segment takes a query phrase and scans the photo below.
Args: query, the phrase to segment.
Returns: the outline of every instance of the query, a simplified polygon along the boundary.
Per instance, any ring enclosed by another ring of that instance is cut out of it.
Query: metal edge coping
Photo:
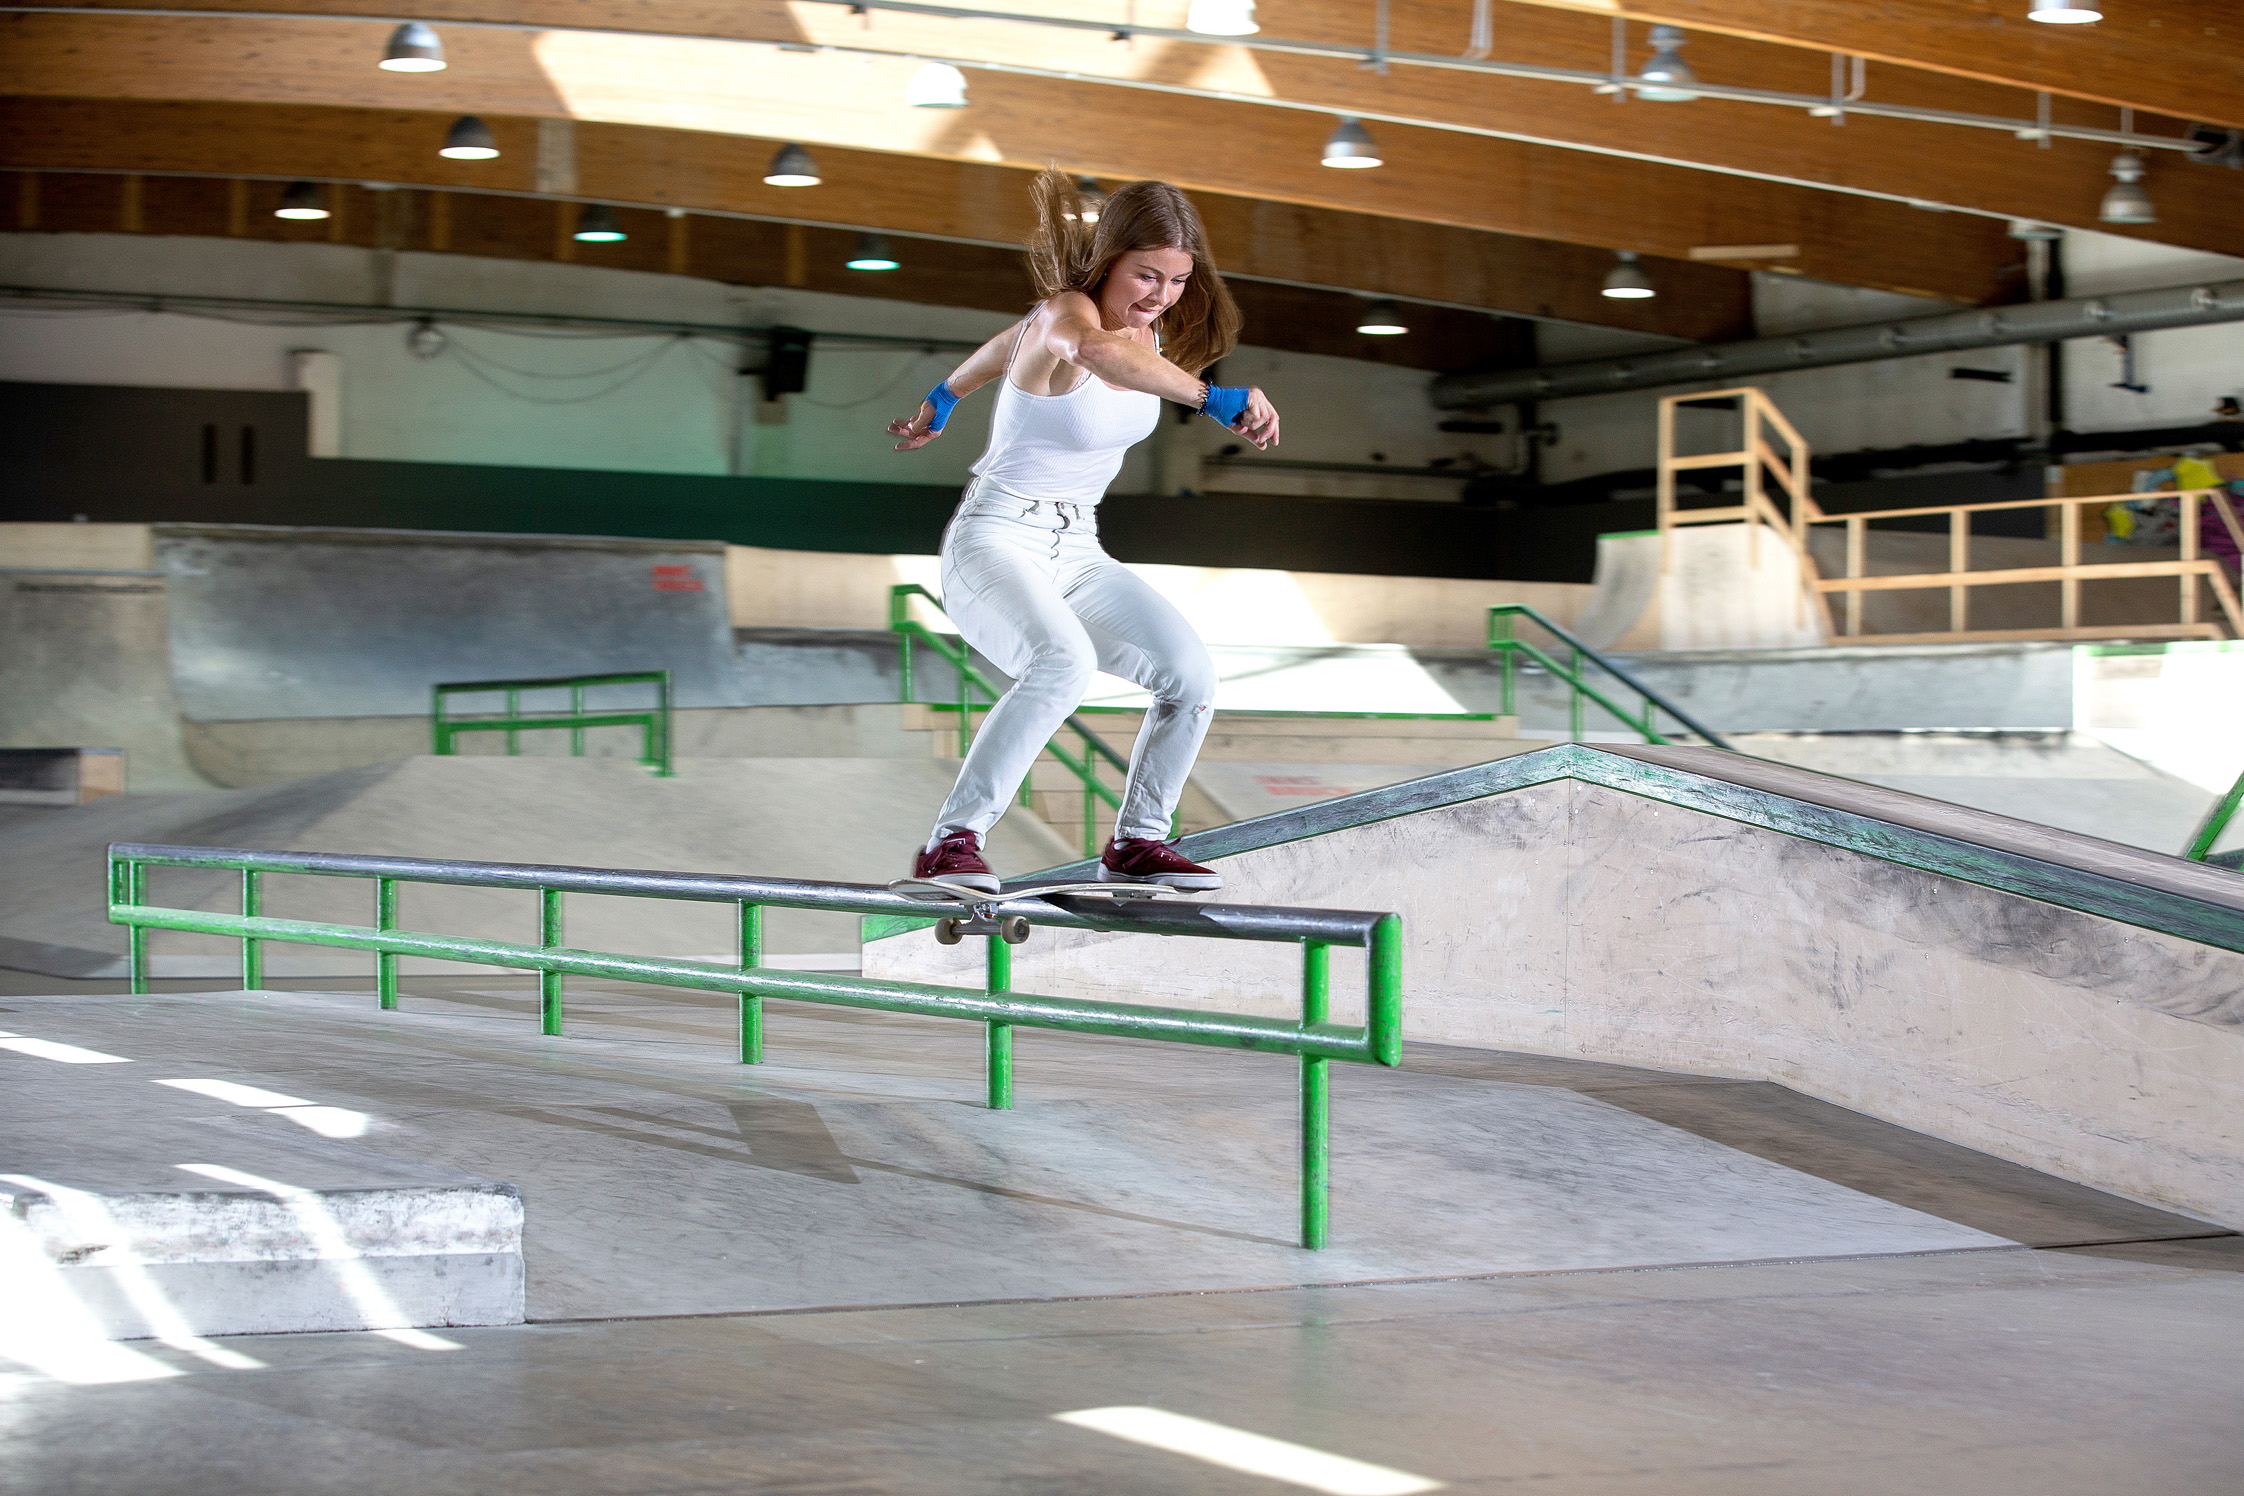
[[[1232,856],[1569,778],[1835,847],[2084,913],[2244,954],[2244,913],[2206,900],[1896,822],[1583,744],[1563,744],[1186,835],[1178,847],[1197,860]],[[1044,870],[1033,877],[1066,876],[1092,865],[1086,860]]]

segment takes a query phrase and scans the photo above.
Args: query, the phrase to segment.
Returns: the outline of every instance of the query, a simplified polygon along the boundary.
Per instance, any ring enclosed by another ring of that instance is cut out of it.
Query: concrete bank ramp
[[[1766,527],[1738,525],[1683,526],[1667,533],[1637,532],[1599,536],[1592,596],[1580,615],[1576,630],[1593,647],[1625,651],[1793,648],[1825,643],[1829,619],[1819,598],[1805,589],[1798,560],[1779,535]]]
[[[2047,1172],[2231,1225],[2244,1224],[2244,877],[2226,871],[1865,784],[1709,749],[1563,745],[1188,836],[1184,849],[1226,873],[1225,901],[1393,909],[1405,920],[1405,1032],[1412,1038],[1765,1080]],[[1298,980],[1284,952],[1240,944],[1042,931],[1014,957],[1020,989],[1158,1003],[1283,1013]],[[941,947],[920,928],[866,942],[867,975],[962,981],[979,950]],[[1361,988],[1336,951],[1334,992]]]
[[[136,570],[0,570],[0,747],[113,747],[125,750],[129,788],[150,793],[209,788],[185,750],[171,673],[164,579]]]
[[[903,875],[950,787],[953,767],[931,759],[685,759],[663,780],[624,760],[425,757],[245,790],[174,797],[128,796],[12,820],[0,829],[0,965],[65,977],[121,974],[125,932],[104,918],[105,849],[113,840],[732,873],[875,882]],[[568,940],[609,951],[680,956],[731,953],[735,937],[725,906],[571,895],[566,910]],[[505,891],[422,886],[403,889],[401,917],[408,927],[451,933],[535,932],[533,898]],[[854,966],[855,928],[848,916],[772,910],[766,934],[776,964]],[[267,914],[371,925],[371,884],[363,880],[267,876]],[[220,939],[164,932],[152,936],[157,976],[211,976],[239,970],[235,947]],[[1002,871],[1026,871],[1070,855],[1068,845],[1034,818],[1016,814],[999,824],[989,852]],[[181,907],[238,910],[238,879],[233,875],[158,869],[150,886],[156,900]],[[267,967],[277,975],[361,975],[371,967],[360,953],[271,945]]]

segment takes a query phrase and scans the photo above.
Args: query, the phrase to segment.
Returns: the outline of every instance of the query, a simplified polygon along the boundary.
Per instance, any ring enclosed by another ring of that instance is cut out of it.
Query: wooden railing
[[[1758,386],[1663,397],[1658,404],[1657,489],[1657,526],[1662,536],[1662,572],[1673,563],[1666,537],[1678,526],[1742,521],[1749,527],[1748,564],[1759,566],[1760,530],[1766,525],[1793,553],[1803,582],[1796,621],[1805,622],[1805,610],[1819,577],[1808,547],[1806,526],[1825,517],[1811,494],[1810,447],[1797,430]],[[1743,423],[1739,449],[1702,454],[1678,455],[1675,451],[1676,409],[1722,403],[1736,400]],[[1677,473],[1721,468],[1742,470],[1741,503],[1687,508],[1679,506]],[[1788,502],[1781,507],[1769,494],[1770,479]],[[1783,451],[1771,442],[1772,432]]]
[[[1843,523],[1846,527],[1845,575],[1813,582],[1817,592],[1844,595],[1842,636],[1884,643],[1920,643],[1976,640],[2215,639],[2244,636],[2244,611],[2220,561],[2199,555],[2201,505],[2209,504],[2239,548],[2244,550],[2244,530],[2231,497],[2219,488],[2177,492],[2066,497],[1876,511],[1838,516],[1812,514],[1809,523]],[[2104,506],[2148,497],[2180,500],[2179,559],[2083,563],[2080,558],[2081,506]],[[2057,565],[1971,571],[1970,517],[1973,513],[2050,507],[2058,510],[2059,561]],[[1868,528],[1872,521],[1947,516],[1948,570],[1898,575],[1864,575]],[[2172,576],[2177,582],[2176,621],[2083,626],[2080,622],[2080,586],[2083,581]],[[2059,621],[2055,628],[1973,630],[1970,625],[1970,590],[1979,587],[2050,582],[2060,584]],[[1865,592],[1943,589],[1949,593],[1949,629],[1935,632],[1863,634],[1863,599]],[[2226,624],[2200,618],[2203,588],[2209,588]]]

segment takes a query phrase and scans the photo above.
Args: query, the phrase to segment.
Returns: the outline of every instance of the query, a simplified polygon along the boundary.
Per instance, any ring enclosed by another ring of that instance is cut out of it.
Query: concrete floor
[[[529,1208],[533,1320],[524,1327],[444,1330],[435,1349],[366,1334],[238,1337],[223,1345],[262,1364],[227,1368],[142,1341],[143,1380],[76,1386],[0,1373],[0,1488],[30,1492],[1241,1492],[1433,1487],[1287,1483],[1055,1421],[1078,1410],[1149,1405],[1467,1490],[1582,1492],[2206,1492],[2244,1486],[2231,1391],[2244,1366],[2244,1245],[2235,1237],[1761,1085],[1455,1048],[1414,1048],[1402,1074],[1346,1068],[1336,1118],[1336,1250],[1312,1257],[1286,1247],[1288,1065],[1270,1058],[1024,1034],[1019,1112],[978,1111],[971,1028],[774,1005],[772,1066],[750,1073],[722,1061],[722,1013],[683,995],[586,983],[573,991],[571,1040],[539,1040],[520,979],[410,981],[404,1013],[376,1016],[363,995],[165,996],[126,1012],[89,982],[57,1002],[55,979],[0,973],[0,1025],[155,1060],[189,1059],[386,1116],[369,1145],[521,1183]],[[718,1091],[787,1105],[712,1126]],[[1448,1120],[1437,1159],[1414,1154],[1406,1132]],[[1707,1244],[1780,1260],[1704,1266]],[[919,1147],[945,1160],[918,1179],[899,1171]],[[1046,1149],[1066,1176],[1031,1178]],[[763,1313],[693,1311],[770,1300]],[[1801,1251],[1758,1250],[1790,1231]]]

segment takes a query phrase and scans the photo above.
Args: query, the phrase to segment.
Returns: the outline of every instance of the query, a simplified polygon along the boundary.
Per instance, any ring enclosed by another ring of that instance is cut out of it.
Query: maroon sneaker
[[[1177,851],[1171,843],[1155,839],[1111,839],[1102,856],[1097,880],[1104,882],[1154,883],[1189,890],[1213,890],[1222,887],[1221,875],[1190,860]]]
[[[914,860],[913,877],[923,879],[940,879],[992,893],[999,891],[1000,881],[981,855],[979,837],[971,831],[959,831],[942,838],[933,849],[921,851]]]

